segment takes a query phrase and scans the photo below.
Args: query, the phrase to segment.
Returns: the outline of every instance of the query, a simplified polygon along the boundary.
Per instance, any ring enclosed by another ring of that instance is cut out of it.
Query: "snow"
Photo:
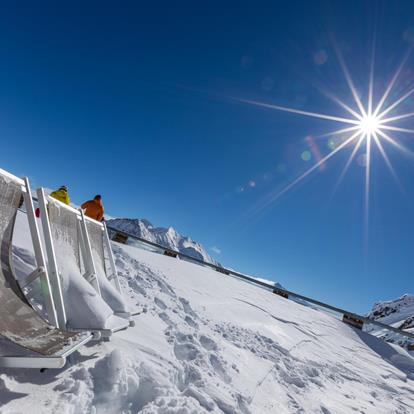
[[[322,312],[285,299],[262,288],[204,267],[131,246],[112,244],[125,299],[130,307],[143,306],[147,311],[135,318],[136,326],[116,333],[110,342],[90,343],[71,356],[69,364],[63,370],[49,370],[43,373],[35,370],[9,369],[0,370],[0,413],[24,413],[37,411],[44,413],[139,413],[149,414],[232,413],[374,413],[414,413],[414,358],[404,350],[353,328]],[[21,244],[15,254],[22,259],[23,248]]]

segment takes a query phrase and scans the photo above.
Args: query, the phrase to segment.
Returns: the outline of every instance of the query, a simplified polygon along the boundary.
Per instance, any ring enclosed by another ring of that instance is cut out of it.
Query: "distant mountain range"
[[[106,221],[109,226],[147,240],[161,245],[206,262],[218,265],[220,264],[209,255],[204,247],[199,243],[186,236],[181,235],[172,227],[165,228],[163,227],[155,227],[148,220],[144,219],[117,218]]]
[[[379,321],[388,325],[414,333],[414,295],[410,294],[405,294],[396,300],[388,301],[383,301],[375,303],[372,309],[367,316],[372,319]],[[387,332],[380,333],[378,335],[389,341],[403,344],[407,340],[403,340],[395,334]]]

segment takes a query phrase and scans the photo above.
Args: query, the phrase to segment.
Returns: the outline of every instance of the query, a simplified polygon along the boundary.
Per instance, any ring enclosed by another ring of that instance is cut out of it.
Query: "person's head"
[[[63,191],[67,192],[67,186],[64,185],[60,187],[59,190],[63,190]]]
[[[101,195],[100,196],[99,194],[95,196],[94,199],[100,201],[101,201],[102,198]]]

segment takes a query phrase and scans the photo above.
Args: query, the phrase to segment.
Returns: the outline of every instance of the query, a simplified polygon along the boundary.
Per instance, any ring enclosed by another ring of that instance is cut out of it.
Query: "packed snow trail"
[[[27,413],[38,407],[42,413],[201,413],[375,413],[414,413],[414,360],[404,351],[354,329],[323,313],[286,300],[260,288],[196,265],[132,247],[113,244],[122,287],[131,305],[144,305],[147,311],[136,319],[136,327],[116,334],[111,342],[88,345],[72,358],[72,365],[61,371],[2,370],[0,377],[0,413]],[[22,263],[30,257],[19,249],[17,253]]]

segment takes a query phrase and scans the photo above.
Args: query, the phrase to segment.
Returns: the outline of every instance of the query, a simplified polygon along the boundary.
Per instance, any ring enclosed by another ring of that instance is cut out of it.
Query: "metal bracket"
[[[356,316],[351,314],[343,314],[342,322],[343,320],[343,322],[356,328],[362,330],[364,323],[364,321]]]
[[[36,269],[28,275],[24,282],[24,285],[22,285],[22,288],[25,288],[43,275],[45,274],[46,269],[42,266]]]
[[[178,254],[177,256],[177,253],[169,250],[165,250],[163,254],[166,256],[174,258],[177,258]]]
[[[228,275],[230,275],[230,272],[225,269],[218,267],[214,269],[216,270],[216,271],[223,274]]]
[[[128,240],[128,236],[125,235],[120,233],[115,233],[112,237],[111,239],[116,242],[123,244],[126,244]]]
[[[95,274],[88,271],[86,271],[83,275],[83,276],[89,283],[93,285],[94,279],[95,281],[96,276]]]
[[[276,288],[274,288],[272,292],[272,293],[280,296],[286,299],[290,298],[289,297],[288,293],[280,289]]]

